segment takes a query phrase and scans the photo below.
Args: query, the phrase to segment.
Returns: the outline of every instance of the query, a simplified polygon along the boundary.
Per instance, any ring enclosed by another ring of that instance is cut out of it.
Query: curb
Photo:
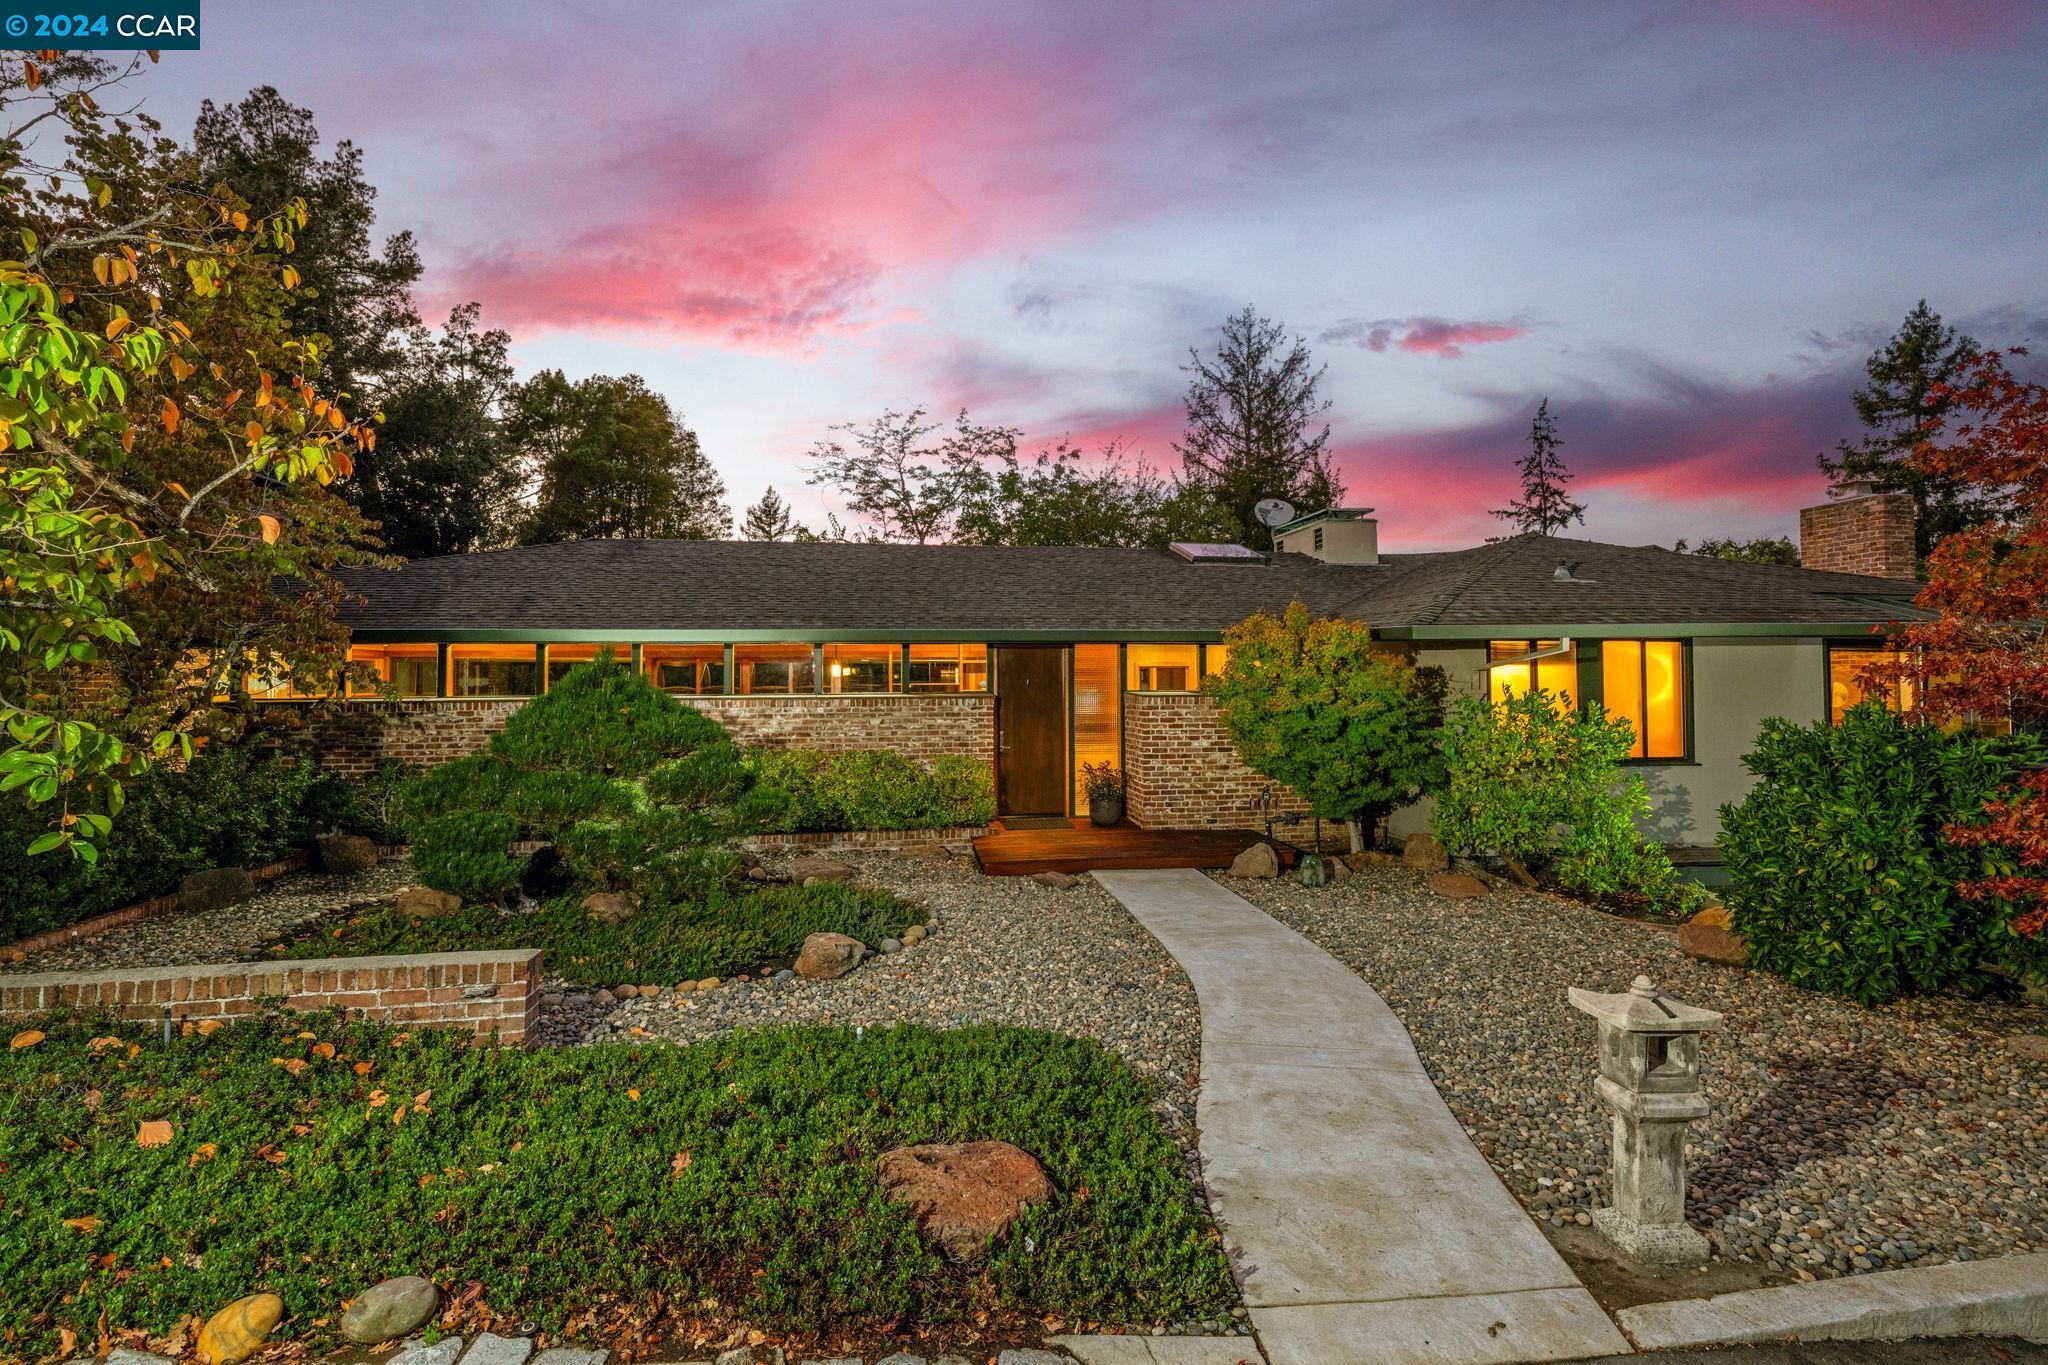
[[[1735,1292],[1708,1299],[1669,1301],[1620,1310],[1614,1318],[1641,1350],[1788,1340],[1864,1340],[1973,1335],[2016,1337],[2048,1344],[2048,1251],[1986,1260],[1880,1272],[1792,1286]]]
[[[1154,1336],[1132,1334],[1059,1336],[1047,1338],[1047,1346],[1066,1350],[1085,1365],[1265,1365],[1265,1358],[1252,1336]]]

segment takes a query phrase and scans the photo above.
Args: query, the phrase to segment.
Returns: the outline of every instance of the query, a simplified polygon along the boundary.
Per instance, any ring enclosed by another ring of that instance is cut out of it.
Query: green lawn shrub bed
[[[962,755],[938,755],[925,765],[888,750],[824,751],[792,748],[752,750],[746,760],[762,786],[780,794],[782,802],[762,827],[764,832],[787,833],[949,828],[984,825],[995,817],[993,774],[988,763]]]
[[[382,907],[269,947],[269,956],[285,959],[536,948],[544,951],[546,965],[569,981],[587,985],[662,984],[726,975],[792,959],[808,935],[821,932],[844,933],[874,948],[926,919],[923,909],[881,889],[824,882],[814,886],[771,886],[694,906],[649,906],[613,926],[592,920],[575,897],[558,899],[529,912],[505,912],[494,904],[468,906],[451,913],[426,917],[402,915],[395,907]]]
[[[536,1319],[548,1330],[619,1303],[787,1333],[878,1331],[992,1315],[1138,1323],[1218,1316],[1231,1304],[1230,1277],[1214,1231],[1195,1206],[1179,1154],[1148,1111],[1149,1088],[1093,1042],[1000,1027],[775,1030],[684,1047],[605,1045],[555,1051],[479,1048],[458,1036],[280,1015],[162,1042],[151,1027],[90,1018],[55,1021],[46,1040],[0,1054],[0,1308],[14,1332],[8,1354],[54,1353],[61,1328],[90,1343],[105,1329],[163,1334],[248,1292],[271,1290],[287,1305],[281,1335],[328,1346],[341,1301],[384,1277],[420,1273],[445,1287],[481,1283],[480,1315]],[[899,1143],[1007,1139],[1041,1159],[1059,1192],[1050,1204],[1027,1212],[981,1267],[956,1268],[928,1247],[875,1181],[878,1153]]]

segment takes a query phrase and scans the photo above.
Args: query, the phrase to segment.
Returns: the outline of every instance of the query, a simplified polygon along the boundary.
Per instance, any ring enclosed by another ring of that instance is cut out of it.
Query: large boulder
[[[853,865],[842,861],[817,856],[801,856],[792,860],[789,871],[791,879],[802,884],[830,882],[851,882],[856,878],[857,870]]]
[[[1485,882],[1478,877],[1468,873],[1441,872],[1431,876],[1428,881],[1429,889],[1437,895],[1453,899],[1467,899],[1480,898],[1489,895],[1489,889]]]
[[[1443,844],[1430,834],[1419,832],[1408,836],[1403,845],[1403,860],[1408,867],[1425,872],[1443,872],[1449,867],[1448,853]]]
[[[1262,841],[1254,844],[1239,854],[1230,865],[1227,875],[1234,877],[1255,878],[1274,878],[1279,875],[1280,865],[1277,853],[1271,844]]]
[[[179,909],[187,911],[205,911],[217,909],[243,901],[254,895],[256,887],[253,877],[246,869],[237,867],[208,869],[190,874],[180,883],[177,894]]]
[[[881,1183],[891,1198],[908,1204],[922,1234],[955,1261],[972,1261],[981,1257],[1024,1208],[1048,1201],[1055,1191],[1037,1159],[1012,1144],[995,1140],[957,1144],[931,1144],[894,1148],[879,1158]]]
[[[371,839],[360,835],[342,834],[331,834],[317,838],[316,843],[320,867],[329,874],[352,875],[369,871],[377,865],[379,858],[377,846]]]
[[[400,890],[395,899],[395,906],[399,913],[411,917],[431,917],[452,912],[460,908],[462,901],[460,896],[421,885],[411,885]]]
[[[591,920],[607,925],[616,926],[631,918],[640,906],[639,897],[631,893],[621,892],[598,892],[590,895],[583,900],[583,909]]]
[[[805,939],[794,965],[794,970],[798,975],[815,980],[837,979],[857,967],[866,953],[865,945],[858,940],[839,933],[813,933]]]
[[[434,1315],[439,1303],[438,1291],[432,1282],[416,1275],[385,1280],[373,1286],[352,1302],[342,1313],[340,1325],[343,1336],[351,1341],[367,1345],[376,1345],[401,1338],[419,1329]]]
[[[1733,931],[1732,920],[1725,906],[1713,905],[1699,912],[1677,930],[1677,939],[1680,949],[1695,959],[1723,965],[1740,966],[1746,965],[1746,943],[1742,936]]]
[[[203,1326],[197,1341],[198,1353],[212,1365],[237,1365],[257,1352],[282,1318],[283,1301],[274,1293],[259,1293],[236,1300],[215,1314]]]

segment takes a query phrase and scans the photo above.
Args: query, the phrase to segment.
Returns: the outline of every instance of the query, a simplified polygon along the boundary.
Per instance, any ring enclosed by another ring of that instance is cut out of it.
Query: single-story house
[[[1453,552],[1380,554],[1370,508],[1325,509],[1278,528],[1271,554],[1228,545],[1143,549],[822,543],[594,540],[434,558],[346,575],[362,600],[342,609],[356,659],[375,668],[397,699],[355,699],[318,725],[324,761],[357,772],[387,757],[434,762],[468,752],[564,670],[609,648],[664,689],[721,720],[745,743],[968,754],[993,764],[1001,812],[1018,816],[1083,813],[1082,766],[1113,761],[1125,770],[1129,818],[1156,828],[1253,827],[1288,799],[1240,765],[1199,687],[1224,661],[1223,631],[1249,614],[1303,601],[1313,612],[1365,621],[1386,646],[1447,670],[1454,690],[1496,694],[1533,683],[1630,717],[1638,733],[1634,760],[1654,795],[1656,836],[1673,845],[1712,844],[1720,805],[1747,789],[1740,761],[1767,716],[1810,723],[1860,696],[1856,671],[1881,644],[1872,628],[1914,615],[1911,500],[1890,494],[1845,496],[1802,514],[1803,568],[1732,562],[1666,551],[1528,534]]]

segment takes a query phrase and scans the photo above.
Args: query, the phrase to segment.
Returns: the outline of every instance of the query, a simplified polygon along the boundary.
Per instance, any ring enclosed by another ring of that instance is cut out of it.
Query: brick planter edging
[[[172,891],[128,906],[96,915],[68,926],[42,932],[0,947],[0,957],[27,956],[84,939],[96,937],[122,926],[175,911],[179,904],[178,892]],[[309,860],[306,850],[299,850],[279,861],[249,870],[252,880],[259,886],[306,867]]]
[[[104,971],[32,973],[0,978],[0,1016],[38,1014],[61,1008],[113,1011],[127,1019],[156,1019],[167,1009],[175,1021],[232,1020],[257,1014],[260,1000],[279,998],[285,1008],[306,1013],[328,1010],[352,1012],[375,1022],[457,1027],[510,1044],[523,1042],[540,994],[542,954],[536,949],[174,966]]]
[[[974,840],[993,832],[990,825],[926,829],[779,833],[751,836],[741,841],[743,847],[756,851],[791,849],[897,851],[922,845],[937,844],[953,850],[966,849]]]

